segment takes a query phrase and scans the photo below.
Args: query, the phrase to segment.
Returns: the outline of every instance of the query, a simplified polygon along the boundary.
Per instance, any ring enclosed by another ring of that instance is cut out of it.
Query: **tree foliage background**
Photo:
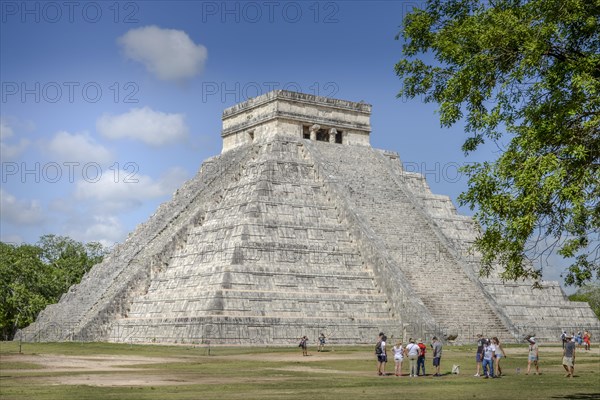
[[[487,275],[500,265],[502,279],[533,278],[537,283],[542,277],[542,270],[550,254],[558,254],[571,262],[564,276],[566,284],[581,285],[599,276],[600,238],[600,0],[427,0],[422,9],[414,9],[404,19],[402,29],[396,38],[403,38],[403,57],[395,66],[396,73],[404,81],[398,97],[422,97],[424,101],[438,103],[441,125],[447,127],[461,122],[468,136],[462,149],[467,155],[487,141],[495,142],[501,151],[498,160],[474,164],[463,168],[469,179],[468,190],[459,197],[460,204],[476,211],[475,218],[484,229],[474,246],[482,255],[482,274]]]
[[[4,340],[11,340],[18,329],[28,326],[47,305],[58,302],[62,294],[66,292],[72,284],[79,283],[84,274],[94,265],[100,262],[107,251],[100,243],[94,242],[84,244],[64,236],[44,235],[35,245],[27,244],[18,245],[0,242],[0,338]]]

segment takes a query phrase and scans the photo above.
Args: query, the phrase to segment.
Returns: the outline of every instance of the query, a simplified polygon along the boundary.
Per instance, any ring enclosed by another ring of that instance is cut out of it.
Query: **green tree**
[[[48,290],[46,280],[50,272],[40,258],[41,251],[38,247],[30,245],[17,246],[0,242],[0,339],[10,340],[18,328],[24,327],[33,322],[38,313],[48,304],[47,299]]]
[[[105,251],[102,245],[98,242],[82,243],[76,241],[68,237],[52,235],[43,235],[37,243],[37,245],[41,250],[41,260],[52,268],[52,272],[54,291],[59,297],[72,285],[79,282],[85,273],[94,265],[102,261]]]
[[[569,300],[576,301],[582,301],[587,302],[600,320],[600,282],[592,283],[586,284],[580,287],[577,292],[569,296]]]
[[[72,284],[79,283],[84,274],[94,265],[101,261],[106,252],[102,245],[95,242],[83,244],[63,236],[47,235],[41,237],[36,245],[25,244],[17,245],[0,242],[0,339],[11,340],[18,329],[25,327],[33,322],[39,313],[49,304],[56,303]]]
[[[541,266],[549,254],[556,252],[571,263],[565,276],[565,283],[580,285],[600,275],[600,0],[428,0],[423,9],[415,9],[405,17],[402,29],[396,38],[403,38],[403,57],[395,66],[396,73],[404,81],[398,97],[422,97],[424,101],[437,103],[442,127],[449,127],[461,121],[468,136],[462,148],[467,155],[487,141],[494,141],[503,150],[497,160],[473,164],[462,169],[468,175],[468,189],[459,198],[459,203],[475,211],[475,218],[484,229],[473,246],[482,254],[481,274],[488,275],[498,263],[502,268],[501,278],[508,280],[524,278],[542,279],[542,269],[533,262],[537,258]]]

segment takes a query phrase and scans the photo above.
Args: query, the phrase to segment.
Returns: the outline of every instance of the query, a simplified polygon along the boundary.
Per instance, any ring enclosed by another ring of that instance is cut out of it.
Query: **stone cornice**
[[[222,119],[226,119],[241,113],[246,112],[262,105],[278,100],[284,100],[301,103],[310,104],[343,110],[356,112],[369,115],[372,107],[371,105],[363,102],[354,102],[302,93],[283,90],[275,90],[235,105],[224,110],[222,115]]]

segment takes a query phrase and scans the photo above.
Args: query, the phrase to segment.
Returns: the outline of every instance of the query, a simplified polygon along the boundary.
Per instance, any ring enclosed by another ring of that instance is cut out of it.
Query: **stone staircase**
[[[472,218],[458,214],[449,197],[433,194],[422,175],[404,171],[398,155],[391,152],[381,152],[395,180],[410,193],[413,200],[422,213],[430,218],[431,224],[445,240],[455,257],[473,281],[478,280],[485,295],[490,298],[503,321],[507,321],[515,338],[521,338],[526,335],[534,335],[544,341],[556,341],[563,329],[576,332],[586,330],[600,334],[600,322],[587,303],[569,301],[557,281],[542,281],[542,288],[533,288],[533,280],[521,280],[517,282],[503,282],[500,277],[498,268],[487,277],[479,277],[480,257],[479,253],[473,253],[470,249],[477,236],[478,228]]]
[[[479,333],[498,336],[506,340],[515,339],[508,325],[499,317],[495,307],[482,291],[480,283],[473,280],[456,259],[447,245],[431,225],[427,218],[412,201],[407,193],[391,175],[385,159],[380,152],[369,147],[353,146],[342,147],[313,142],[308,147],[321,161],[329,164],[332,172],[328,178],[344,191],[342,196],[349,199],[350,206],[375,233],[373,240],[380,242],[402,272],[416,295],[422,300],[441,331],[459,335],[459,340],[470,341]]]
[[[162,268],[169,256],[176,248],[189,226],[203,219],[204,207],[197,204],[209,203],[220,196],[219,181],[245,162],[247,147],[223,155],[206,160],[197,176],[182,186],[170,201],[163,203],[147,222],[138,226],[128,237],[124,243],[119,245],[100,263],[94,266],[82,279],[78,285],[73,285],[57,304],[50,305],[40,313],[36,321],[26,328],[18,332],[16,336],[28,341],[55,341],[72,340],[89,341],[108,340],[114,320],[125,314],[131,301],[146,290],[153,272]]]
[[[297,139],[278,137],[270,141],[253,145],[248,162],[224,187],[222,198],[207,209],[202,223],[188,229],[186,238],[171,256],[166,267],[153,277],[146,293],[133,300],[127,315],[114,326],[111,336],[120,341],[145,342],[156,340],[163,342],[183,341],[187,342],[248,343],[250,327],[261,332],[262,340],[271,343],[291,343],[307,331],[315,337],[322,330],[328,331],[331,342],[342,343],[371,342],[379,330],[399,332],[398,320],[393,317],[387,298],[376,285],[372,269],[366,266],[344,223],[340,220],[334,203],[329,197],[313,163],[304,159],[302,142]],[[172,326],[189,326],[174,336]],[[222,325],[229,326],[228,321],[236,321],[238,327],[214,328]]]

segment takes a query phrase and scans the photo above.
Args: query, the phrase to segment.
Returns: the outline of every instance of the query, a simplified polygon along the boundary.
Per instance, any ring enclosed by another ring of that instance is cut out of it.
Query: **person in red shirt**
[[[590,350],[591,348],[591,342],[590,337],[591,339],[591,335],[587,330],[585,331],[584,332],[583,338],[584,346],[585,350]]]
[[[422,339],[418,339],[419,353],[419,355],[417,361],[417,376],[421,375],[420,374],[421,369],[422,367],[423,376],[425,376],[425,356],[427,347],[423,343]]]

